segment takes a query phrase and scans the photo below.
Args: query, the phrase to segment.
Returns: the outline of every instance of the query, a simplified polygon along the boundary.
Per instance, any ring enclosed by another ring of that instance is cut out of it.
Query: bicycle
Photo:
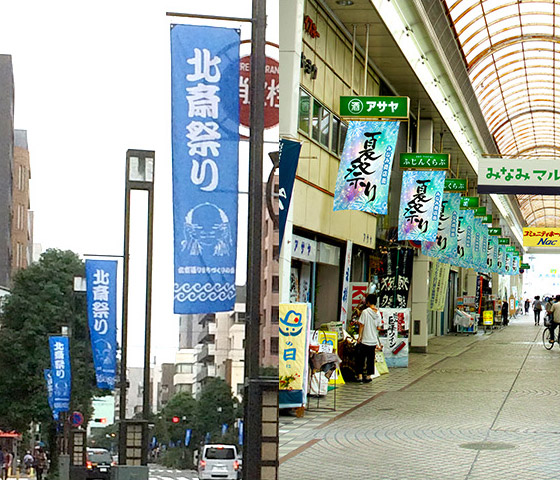
[[[553,347],[555,342],[559,344],[560,346],[560,329],[556,334],[554,340],[554,342],[550,342],[551,337],[549,328],[547,326],[543,331],[542,339],[544,348],[550,351]]]

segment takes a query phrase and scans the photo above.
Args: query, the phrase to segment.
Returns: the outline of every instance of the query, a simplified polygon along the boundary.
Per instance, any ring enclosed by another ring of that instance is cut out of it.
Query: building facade
[[[32,262],[33,240],[33,216],[30,210],[30,204],[29,181],[31,176],[29,152],[27,140],[27,131],[23,130],[15,130],[14,135],[13,173],[12,192],[12,227],[11,232],[12,254],[12,274],[21,268],[25,268]]]

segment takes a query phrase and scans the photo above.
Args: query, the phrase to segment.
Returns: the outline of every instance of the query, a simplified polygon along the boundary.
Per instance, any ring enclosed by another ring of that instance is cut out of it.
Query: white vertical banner
[[[352,251],[353,242],[351,240],[347,240],[345,260],[343,276],[342,288],[341,305],[340,322],[342,322],[344,330],[346,327],[348,316],[348,304],[349,288],[351,271]]]

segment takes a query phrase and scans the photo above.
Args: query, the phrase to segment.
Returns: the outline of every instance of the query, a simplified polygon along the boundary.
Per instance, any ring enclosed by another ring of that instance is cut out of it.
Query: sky
[[[173,314],[170,62],[169,32],[171,23],[207,24],[241,29],[241,40],[250,39],[250,24],[240,22],[219,22],[166,16],[166,11],[240,17],[251,17],[251,0],[164,1],[160,0],[101,0],[91,2],[26,0],[0,2],[0,54],[12,54],[15,89],[15,128],[27,130],[31,167],[31,209],[34,213],[34,242],[46,248],[69,249],[81,255],[123,255],[124,172],[127,149],[155,150],[155,188],[152,333],[152,355],[158,363],[173,362],[178,345],[178,316]],[[143,314],[146,197],[136,193],[132,201],[129,342],[128,366],[143,366]],[[246,250],[246,196],[241,194],[237,285],[245,283]],[[267,40],[278,44],[278,0],[267,0]],[[247,192],[247,142],[241,143],[240,150],[240,192]],[[265,133],[265,152],[277,150],[278,130],[273,128]],[[267,46],[267,54],[278,59],[278,50]],[[249,54],[250,45],[242,45],[241,55]]]

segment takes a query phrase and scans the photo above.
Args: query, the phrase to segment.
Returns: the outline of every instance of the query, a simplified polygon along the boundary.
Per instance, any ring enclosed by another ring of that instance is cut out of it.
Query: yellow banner
[[[493,325],[493,311],[483,311],[483,325]]]
[[[331,350],[333,353],[338,354],[338,336],[337,332],[332,331],[328,331],[318,330],[317,333],[317,339],[320,347],[320,351],[326,351],[330,353]],[[341,385],[345,383],[338,367],[333,373],[329,380],[329,384],[334,385]],[[327,347],[332,346],[332,349]],[[325,346],[327,348],[321,348]]]
[[[308,325],[308,304],[302,303],[296,304],[279,304],[279,364],[280,390],[302,390],[305,368],[308,357],[307,347]]]
[[[531,227],[533,228],[523,228],[523,245],[529,247],[533,246],[544,247],[551,247],[556,248],[560,247],[560,228]]]

